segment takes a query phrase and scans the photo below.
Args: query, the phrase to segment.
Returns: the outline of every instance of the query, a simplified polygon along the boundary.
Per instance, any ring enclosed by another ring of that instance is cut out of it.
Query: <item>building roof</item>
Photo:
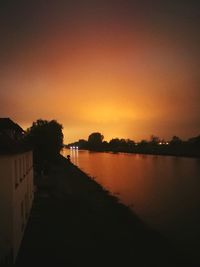
[[[24,131],[18,124],[14,122],[9,118],[0,118],[0,155],[8,154],[19,153],[29,150],[30,150],[27,146],[24,141]]]
[[[14,122],[9,118],[0,118],[0,131],[3,130],[14,130],[20,133],[23,133],[24,131],[18,124]]]

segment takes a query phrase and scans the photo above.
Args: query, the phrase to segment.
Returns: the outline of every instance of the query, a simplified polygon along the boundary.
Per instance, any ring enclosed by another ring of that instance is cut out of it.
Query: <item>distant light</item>
[[[72,149],[75,149],[75,146],[73,146]]]
[[[70,145],[70,149],[73,149],[72,145],[71,147]]]
[[[160,142],[159,141],[159,145],[162,145],[164,143]]]
[[[80,147],[76,146],[76,150],[77,149]]]
[[[169,145],[169,142],[166,142],[166,145]]]

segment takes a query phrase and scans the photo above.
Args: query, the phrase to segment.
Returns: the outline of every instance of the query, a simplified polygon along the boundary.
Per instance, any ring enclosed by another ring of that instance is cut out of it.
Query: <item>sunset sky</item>
[[[12,0],[0,2],[0,117],[9,117],[26,129],[37,119],[55,119],[64,126],[65,144],[86,137],[91,133],[98,131],[104,135],[107,141],[113,137],[128,138],[135,140],[148,139],[152,133],[168,140],[175,134],[184,139],[200,134],[200,1],[191,0],[141,1],[121,0],[73,0],[69,1],[41,0],[17,1]]]

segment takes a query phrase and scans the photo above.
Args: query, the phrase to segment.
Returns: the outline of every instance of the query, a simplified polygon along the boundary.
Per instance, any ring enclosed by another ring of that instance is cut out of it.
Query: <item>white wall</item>
[[[13,160],[13,201],[14,205],[13,224],[13,233],[14,255],[14,259],[16,258],[21,242],[23,235],[28,219],[32,204],[33,198],[33,179],[32,152],[26,152],[28,153],[21,154],[17,156],[14,160],[18,162],[19,169],[18,173],[19,185],[15,188],[14,183],[15,185],[15,164]]]
[[[6,216],[4,216],[3,225],[0,220],[0,233],[3,231],[9,241],[9,249],[12,248],[13,254],[13,259],[15,260],[20,247],[21,242],[23,235],[28,219],[32,204],[33,198],[33,171],[32,152],[27,152],[25,153],[17,154],[8,156],[0,157],[0,199],[2,198],[0,210],[0,217],[1,219],[5,210],[6,212]],[[0,242],[2,238],[0,234]],[[5,242],[1,245],[5,246]],[[8,246],[6,246],[6,250],[8,250]],[[0,252],[1,250],[1,246],[0,244]]]

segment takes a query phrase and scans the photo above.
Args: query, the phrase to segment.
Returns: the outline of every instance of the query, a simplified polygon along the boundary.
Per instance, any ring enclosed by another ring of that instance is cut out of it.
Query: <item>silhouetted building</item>
[[[0,118],[0,265],[12,264],[15,260],[19,250],[25,227],[27,223],[33,200],[33,170],[32,151],[23,144],[24,132],[20,126],[8,118]]]

